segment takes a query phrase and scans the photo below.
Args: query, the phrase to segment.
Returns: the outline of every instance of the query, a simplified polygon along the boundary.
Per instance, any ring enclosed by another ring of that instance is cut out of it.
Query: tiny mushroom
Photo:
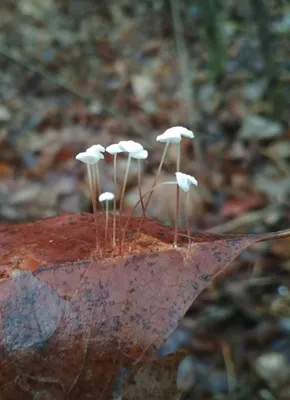
[[[113,193],[109,192],[105,192],[99,195],[99,202],[105,202],[106,208],[105,206],[106,211],[105,228],[105,244],[107,244],[108,229],[108,225],[109,207],[109,201],[113,200],[115,196],[114,195]]]
[[[94,154],[101,153],[105,152],[105,148],[102,145],[98,144],[97,145],[93,145],[86,150],[86,152],[92,153]]]
[[[106,192],[102,193],[99,197],[99,201],[101,202],[105,202],[103,201],[107,202],[110,201],[114,199],[114,194],[110,192]]]
[[[194,138],[194,136],[193,132],[186,128],[181,126],[177,126],[167,129],[164,133],[164,135],[176,135],[178,134],[184,137],[189,138]]]
[[[105,152],[105,148],[102,145],[98,144],[97,145],[93,145],[86,150],[86,153],[95,155],[101,157],[101,159],[104,159],[104,155],[101,153]],[[99,167],[98,164],[96,164],[95,169],[95,177],[94,177],[98,187],[98,191],[99,193],[101,192],[100,181]]]
[[[113,162],[113,171],[114,187],[114,191],[113,220],[113,247],[117,246],[116,245],[116,239],[115,241],[116,235],[116,207],[117,187],[116,172],[117,154],[123,152],[124,150],[120,147],[118,143],[117,143],[109,145],[106,149],[106,151],[114,157]]]
[[[144,149],[140,151],[135,153],[132,153],[131,157],[138,160],[138,187],[140,200],[142,208],[143,216],[145,212],[145,210],[141,187],[141,167],[140,160],[142,160],[147,159],[148,155],[148,151]]]
[[[94,165],[98,163],[100,159],[103,159],[104,157],[101,153],[97,155],[97,154],[90,153],[86,152],[82,152],[78,154],[77,153],[76,159],[88,165]]]
[[[130,153],[128,154],[135,153],[139,152],[143,150],[143,146],[135,141],[130,140],[128,141],[120,141],[118,144],[120,148],[124,151]]]
[[[193,185],[198,186],[198,181],[192,176],[184,173],[178,172],[175,173],[178,186],[186,193],[187,193],[186,200],[186,210],[185,214],[186,218],[187,234],[188,232],[189,247],[191,243],[190,227],[189,222],[189,215],[190,195],[190,187]]]
[[[143,150],[144,150],[142,145],[134,141],[130,140],[128,141],[120,141],[118,144],[119,146],[123,151],[128,153],[128,157],[127,162],[124,179],[122,187],[121,195],[120,200],[120,213],[121,215],[124,207],[124,196],[127,182],[129,169],[131,161],[132,155],[138,153],[139,153]]]
[[[119,153],[125,151],[119,146],[120,145],[116,143],[111,145],[110,144],[107,148],[106,146],[106,151],[112,155],[115,155]]]
[[[98,175],[98,164],[100,160],[104,159],[104,155],[100,151],[96,151],[96,149],[92,150],[88,149],[86,152],[82,152],[76,155],[76,159],[86,164],[91,195],[91,199],[93,207],[93,211],[96,228],[97,231],[97,216],[96,195],[96,178]],[[96,235],[96,244],[97,250],[99,246],[99,242],[98,235]]]
[[[194,138],[193,132],[184,127],[180,126],[175,126],[166,130],[163,134],[159,135],[156,139],[158,142],[165,143],[165,145],[161,159],[152,187],[152,189],[147,199],[145,206],[145,212],[153,192],[153,188],[155,187],[157,180],[159,176],[170,144],[176,144],[177,148],[176,166],[176,170],[179,171],[180,169],[180,158],[181,148],[180,143],[183,137],[190,138]],[[178,220],[179,200],[179,187],[177,184],[176,191],[176,203],[175,226],[175,234],[174,241],[175,247],[177,244]]]
[[[142,159],[146,159],[148,156],[148,151],[143,149],[144,150],[140,150],[142,151],[132,153],[131,156],[132,158],[140,160]]]
[[[198,183],[196,179],[192,176],[184,173],[178,172],[175,173],[176,177],[177,183],[181,189],[185,192],[187,192],[190,190],[190,186],[193,185],[198,186]]]
[[[191,138],[195,137],[194,136],[193,132],[184,127],[180,126],[176,126],[168,129],[163,134],[165,138],[167,137],[168,139],[166,143],[166,144],[168,148],[168,143],[172,142],[172,137],[176,137],[175,141],[177,148],[176,165],[176,169],[178,173],[180,169],[181,146],[180,143],[182,137]],[[179,185],[177,185],[176,190],[176,203],[175,224],[175,228],[174,245],[177,246],[178,230],[178,224],[179,202]],[[181,139],[177,141],[177,138]]]
[[[165,143],[169,145],[171,143],[173,144],[178,143],[180,142],[182,138],[179,132],[168,132],[168,130],[162,134],[158,136],[157,136],[156,140],[162,143]]]

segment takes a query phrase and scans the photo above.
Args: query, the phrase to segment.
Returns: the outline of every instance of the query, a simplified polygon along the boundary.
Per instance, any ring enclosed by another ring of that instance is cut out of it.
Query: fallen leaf
[[[6,162],[2,161],[0,161],[0,177],[3,179],[11,178],[13,176],[14,172],[12,166],[8,165]]]
[[[95,247],[96,233],[92,214],[63,214],[28,224],[0,226],[0,371],[0,382],[1,398],[5,400],[18,398],[32,400],[41,393],[44,398],[57,400],[68,399],[104,399],[118,387],[121,376],[124,381],[147,360],[154,358],[156,351],[176,328],[179,322],[200,292],[206,287],[216,274],[220,272],[244,249],[255,242],[289,236],[290,230],[272,234],[241,236],[192,233],[192,246],[187,247],[188,237],[182,232],[177,249],[172,246],[174,230],[144,217],[141,229],[137,235],[140,218],[134,217],[127,223],[127,217],[117,217],[117,238],[126,227],[125,240],[120,254],[119,246],[113,250],[104,244],[104,215],[100,214],[97,222],[102,254]],[[109,233],[111,234],[112,218],[109,219]]]
[[[281,240],[276,241],[275,240],[271,246],[271,253],[281,258],[283,258],[287,260],[290,260],[290,238],[288,237],[285,238]]]
[[[176,388],[176,378],[178,367],[180,363],[186,354],[185,350],[184,350],[164,357],[153,360],[145,364],[135,376],[133,380],[127,385],[125,394],[122,400],[161,400],[166,398],[168,400],[176,400],[181,395],[181,391]]]
[[[256,209],[265,205],[266,200],[264,195],[258,192],[248,193],[243,197],[234,199],[230,199],[225,202],[222,209],[222,216],[229,217],[238,216],[245,212]]]
[[[281,177],[273,175],[273,176],[268,175],[266,169],[263,174],[257,175],[253,177],[253,184],[255,188],[265,194],[272,203],[277,204],[285,203],[289,197],[290,193],[290,184],[289,177]]]
[[[267,147],[263,150],[273,158],[278,159],[288,159],[290,156],[290,149],[288,140],[282,140],[272,144]]]
[[[243,120],[243,125],[240,131],[240,138],[250,140],[259,140],[272,139],[283,135],[283,127],[281,123],[274,121],[272,121],[257,115],[249,115]]]

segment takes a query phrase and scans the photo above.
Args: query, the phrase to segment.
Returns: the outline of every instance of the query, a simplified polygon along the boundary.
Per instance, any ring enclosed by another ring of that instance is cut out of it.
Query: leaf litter
[[[72,210],[76,212],[88,209],[89,195],[84,180],[83,167],[72,168],[72,156],[85,146],[94,144],[96,140],[104,144],[138,135],[148,149],[156,136],[169,126],[184,121],[185,109],[183,100],[178,93],[180,88],[178,63],[167,56],[173,52],[170,20],[157,11],[147,10],[128,18],[121,3],[115,5],[112,19],[106,9],[90,10],[90,4],[82,5],[80,10],[74,2],[68,11],[50,1],[48,18],[48,8],[35,7],[30,0],[23,0],[16,11],[3,3],[1,10],[6,29],[3,38],[0,61],[4,74],[1,95],[5,117],[0,123],[1,180],[0,189],[0,222],[26,222]],[[229,26],[230,57],[226,79],[221,84],[209,82],[205,69],[206,49],[202,40],[202,23],[196,9],[184,15],[196,15],[193,34],[191,20],[186,31],[194,57],[190,55],[195,93],[194,121],[204,146],[204,155],[208,172],[203,171],[209,194],[201,209],[194,205],[191,223],[193,227],[220,232],[262,232],[286,228],[290,220],[288,203],[289,159],[286,151],[289,138],[289,117],[286,106],[281,120],[272,120],[270,103],[265,98],[265,84],[257,80],[252,81],[245,69],[254,70],[260,62],[258,52],[251,33],[243,31],[244,17],[239,7],[232,12],[240,18],[239,28],[231,16],[231,7],[225,6]],[[262,378],[265,372],[250,369],[257,357],[270,353],[268,360],[276,360],[277,369],[286,369],[280,357],[273,358],[272,352],[288,354],[287,336],[289,272],[288,240],[282,239],[283,245],[265,244],[257,250],[255,246],[245,252],[228,267],[227,279],[221,284],[218,280],[199,296],[192,308],[188,311],[192,323],[197,319],[214,320],[216,324],[204,329],[203,334],[191,330],[190,335],[196,368],[190,371],[196,377],[193,393],[195,399],[228,394],[227,376],[220,355],[223,347],[216,340],[216,326],[228,327],[217,337],[227,341],[237,354],[232,354],[236,370],[236,386],[249,392],[240,394],[249,399],[257,394],[257,381],[268,398],[272,390]],[[174,367],[168,375],[167,394],[158,387],[158,362],[146,367],[147,379],[137,387],[131,382],[130,390],[131,398],[168,398],[175,389]],[[245,126],[252,132],[251,119],[246,116],[264,118],[264,122],[279,122],[279,136],[264,138],[262,129],[255,133],[256,138],[241,139],[241,132]],[[192,147],[187,144],[183,150],[185,172],[196,174],[199,170]],[[144,177],[152,180],[152,174],[157,167],[158,151],[154,142],[150,158],[145,166]],[[239,305],[240,298],[228,293],[228,286],[237,280],[236,293],[242,291],[251,303],[241,312]],[[283,37],[276,37],[280,53],[279,66],[284,70],[287,53]],[[224,299],[231,305],[235,302],[234,312],[239,316],[239,333],[229,314]],[[161,212],[156,216],[163,222],[170,220],[170,211],[160,199]],[[155,93],[142,94],[143,80],[157,84]],[[57,193],[45,200],[45,194],[62,173]],[[111,160],[102,172],[104,183],[112,181]],[[173,151],[165,165],[168,175],[172,174],[176,159]],[[30,377],[18,379],[19,385],[28,396]],[[286,13],[280,8],[273,10],[275,23]],[[120,115],[111,114],[111,104],[127,118],[126,124]],[[287,386],[276,390],[284,398],[288,399]],[[28,192],[19,204],[10,200],[21,197],[25,186]],[[50,391],[53,399],[62,392],[56,386]],[[43,384],[36,397],[49,395]],[[183,353],[172,360],[175,366],[185,357]],[[260,338],[267,338],[263,344],[255,342],[258,328]],[[38,267],[38,261],[28,257],[28,265]],[[232,151],[232,142],[240,144],[240,149]],[[287,90],[287,76],[280,77]],[[134,175],[127,190],[134,189]],[[11,398],[18,398],[11,384]],[[267,326],[272,322],[275,327],[274,332]],[[79,31],[78,26],[80,15],[83,20]],[[248,377],[250,370],[258,379]],[[165,361],[162,376],[167,374]],[[55,138],[48,147],[50,135]],[[116,376],[122,379],[125,370]],[[252,201],[253,192],[258,202]],[[129,211],[132,206],[127,196]],[[196,222],[196,213],[201,216]],[[87,6],[90,12],[83,12]],[[97,47],[97,57],[93,51]],[[44,196],[34,196],[41,192]],[[69,16],[75,21],[72,25]],[[247,94],[244,88],[247,81]]]

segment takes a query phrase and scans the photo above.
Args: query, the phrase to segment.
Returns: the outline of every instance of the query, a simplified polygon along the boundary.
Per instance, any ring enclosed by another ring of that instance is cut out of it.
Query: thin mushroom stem
[[[144,217],[148,205],[153,193],[153,188],[154,188],[159,177],[168,149],[170,143],[168,142],[166,142],[163,152],[158,169],[153,182],[152,187],[150,191],[150,193],[147,200],[146,201],[145,206]]]
[[[178,225],[179,209],[180,191],[179,185],[177,185],[176,190],[176,202],[175,221],[175,230],[173,246],[176,247],[177,247],[178,234]],[[180,170],[180,143],[181,142],[177,143],[177,150],[176,169],[178,173]]]
[[[107,244],[108,228],[108,224],[109,208],[109,202],[107,199],[105,202],[105,248]]]
[[[141,203],[142,211],[142,215],[145,215],[145,209],[142,195],[141,186],[141,162],[139,158],[138,160],[138,184],[139,196]]]
[[[87,164],[87,169],[89,181],[90,190],[91,194],[91,200],[92,202],[94,219],[96,232],[96,249],[99,250],[99,244],[100,246],[99,237],[97,211],[96,192],[96,187],[95,172],[96,170],[94,165],[91,165]]]
[[[151,188],[149,191],[149,195],[145,203],[144,208],[142,206],[142,214],[138,228],[137,233],[137,235],[140,231],[142,224],[143,221],[146,215],[146,210],[147,208],[153,193],[153,191],[156,186],[157,181],[160,175],[161,170],[167,153],[170,142],[166,142],[163,152],[158,169],[156,174]],[[142,198],[144,197],[143,195]]]
[[[138,157],[145,158],[148,156],[148,152],[144,150],[142,144],[130,140],[128,141],[121,141],[118,143],[113,144],[107,147],[106,150],[108,152],[112,155],[114,155],[114,204],[113,227],[113,247],[117,246],[116,245],[116,194],[117,190],[116,177],[116,161],[117,153],[126,152],[128,153],[127,165],[126,166],[125,173],[120,199],[120,217],[124,209],[124,198],[125,192],[128,176],[129,169],[132,156],[134,155],[134,158]]]
[[[190,231],[189,216],[190,198],[190,191],[188,191],[186,197],[185,217],[186,221],[186,226],[188,238],[188,245],[190,248],[191,244],[191,235]]]
[[[128,153],[127,165],[126,166],[125,175],[122,187],[122,189],[120,201],[120,214],[122,215],[123,210],[124,206],[124,198],[125,192],[128,176],[129,169],[131,161],[131,157],[132,157],[130,153]]]
[[[124,206],[124,198],[125,190],[127,182],[128,174],[131,161],[131,155],[132,154],[128,153],[127,165],[126,166],[125,175],[123,183],[121,195],[120,200],[120,217],[121,217],[123,212]],[[121,250],[121,236],[120,238],[120,252]],[[120,235],[122,235],[122,231],[120,228]]]
[[[96,179],[95,177],[96,186],[98,194],[99,195],[101,194],[101,190],[100,179],[99,167],[97,163],[95,167],[95,172],[96,176],[95,174]],[[101,204],[102,210],[103,212],[104,210],[104,205],[103,203]]]
[[[193,176],[179,172],[176,172],[176,177],[178,185],[186,194],[185,210],[186,222],[186,223],[189,245],[189,247],[191,243],[190,238],[191,237],[190,232],[189,220],[188,217],[189,213],[190,195],[190,189],[192,185],[198,185],[197,181]]]
[[[109,201],[113,199],[114,198],[114,194],[110,192],[105,192],[99,195],[99,202],[105,202],[105,232],[104,245],[105,249],[107,249],[108,235],[109,231],[108,229],[109,211]]]
[[[117,153],[115,153],[114,156],[113,164],[114,172],[114,193],[113,216],[113,235],[112,244],[114,248],[116,245],[116,206],[117,186],[116,173],[116,169]]]
[[[163,182],[153,187],[144,193],[141,197],[137,202],[134,207],[125,224],[122,235],[120,246],[120,253],[121,255],[124,246],[125,238],[125,233],[128,226],[128,224],[136,209],[139,204],[149,192],[154,191],[157,187],[168,184],[175,184],[178,182],[174,181],[170,181],[166,182]],[[137,232],[136,230],[136,235],[138,235],[140,230],[140,223]],[[145,217],[143,216],[140,218],[142,219]]]

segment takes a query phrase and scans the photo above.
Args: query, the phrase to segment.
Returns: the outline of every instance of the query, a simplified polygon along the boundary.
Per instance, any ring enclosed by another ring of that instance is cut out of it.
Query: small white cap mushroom
[[[181,140],[182,139],[180,133],[172,131],[173,132],[168,132],[168,130],[162,134],[158,136],[157,136],[156,140],[162,143],[170,143],[174,144],[175,143],[179,143]]]
[[[178,186],[185,192],[188,192],[192,184],[196,186],[198,185],[198,183],[196,179],[193,176],[179,172],[177,172],[175,173]]]
[[[148,156],[148,151],[146,150],[142,150],[140,151],[135,153],[131,153],[131,157],[135,159],[146,159]]]
[[[96,153],[105,152],[105,148],[102,145],[98,144],[97,145],[93,145],[86,150],[86,152],[95,154]]]
[[[182,136],[188,138],[194,138],[194,136],[193,132],[186,128],[181,126],[174,126],[176,127],[172,127],[166,130],[164,133],[171,134],[178,134],[178,133]]]
[[[110,192],[105,192],[101,194],[98,199],[100,202],[109,201],[113,200],[114,198],[114,194]]]
[[[125,151],[119,146],[120,145],[116,143],[116,144],[109,145],[106,149],[106,151],[112,155],[116,155],[115,154]]]
[[[91,165],[97,164],[100,160],[101,159],[105,158],[104,157],[102,153],[98,153],[98,154],[86,152],[82,152],[78,154],[77,153],[76,159],[83,162],[83,163]]]
[[[143,150],[143,146],[141,144],[131,140],[127,141],[120,141],[118,144],[119,146],[122,150],[123,151],[130,153],[130,154],[133,153],[141,152]]]
[[[176,126],[168,129],[161,135],[157,136],[157,141],[167,143],[178,143],[181,141],[182,137],[190,138],[194,138],[194,136],[193,132],[184,127],[180,126]]]

